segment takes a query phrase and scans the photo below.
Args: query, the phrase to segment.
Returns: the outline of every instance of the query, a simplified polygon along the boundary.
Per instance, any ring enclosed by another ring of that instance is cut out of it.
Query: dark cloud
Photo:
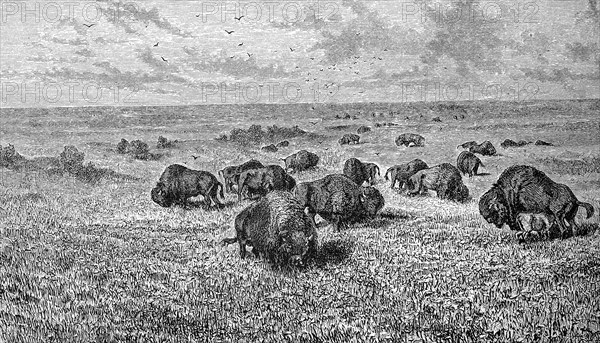
[[[171,57],[159,56],[155,56],[150,48],[146,48],[142,50],[138,50],[138,58],[143,62],[150,66],[155,70],[160,72],[164,72],[171,73],[175,72],[179,69],[174,65],[174,61],[169,59]],[[164,57],[168,61],[162,61]]]
[[[88,45],[88,44],[87,40],[81,38],[71,39],[67,39],[55,37],[45,37],[44,39],[50,42],[52,42],[58,44],[75,46],[79,46]]]
[[[520,71],[523,72],[524,76],[541,82],[553,82],[560,83],[564,85],[569,85],[569,81],[590,80],[600,80],[600,73],[597,71],[593,73],[575,73],[565,67],[561,68],[546,69],[537,67],[539,68],[520,68]]]

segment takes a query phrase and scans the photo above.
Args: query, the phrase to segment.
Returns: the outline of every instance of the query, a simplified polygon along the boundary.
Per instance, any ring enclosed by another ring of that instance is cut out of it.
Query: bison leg
[[[234,238],[227,238],[223,239],[222,244],[223,246],[227,246],[227,245],[235,243],[239,239],[236,237],[232,237]]]
[[[246,255],[246,240],[244,239],[240,239],[238,240],[239,244],[240,255],[241,259],[244,259]]]

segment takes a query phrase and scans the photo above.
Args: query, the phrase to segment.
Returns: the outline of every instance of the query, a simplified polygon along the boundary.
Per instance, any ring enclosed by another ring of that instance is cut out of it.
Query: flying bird
[[[381,155],[380,154],[380,152],[375,152],[374,154],[377,156]]]
[[[291,48],[289,48],[291,52],[295,51],[295,49],[294,49],[290,47]]]
[[[238,46],[241,46],[245,43],[241,42],[243,43],[239,43]]]
[[[253,54],[247,52],[248,57],[251,57]]]
[[[241,17],[234,17],[234,19],[239,21],[245,16],[243,15],[239,16]]]
[[[161,58],[163,61],[168,63],[168,59],[167,61],[164,57],[161,56]]]
[[[232,31],[225,30],[226,33],[230,35],[231,34],[235,32],[235,31],[232,30]]]
[[[83,25],[89,28],[90,28],[96,24],[89,24],[89,25],[84,23]]]
[[[160,44],[159,43],[158,41],[157,43],[152,46],[156,47]]]
[[[320,122],[318,121],[316,122],[309,122],[310,124],[315,125]]]
[[[191,155],[191,158],[192,156],[194,160],[198,159],[199,157],[200,156]]]
[[[196,17],[200,17],[201,14],[197,14]]]

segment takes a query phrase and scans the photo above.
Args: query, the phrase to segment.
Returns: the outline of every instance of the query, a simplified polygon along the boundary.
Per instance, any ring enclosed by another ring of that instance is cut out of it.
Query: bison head
[[[163,182],[158,182],[155,187],[151,190],[151,199],[156,203],[163,207],[169,207],[171,206],[173,201],[172,200],[168,193],[167,188],[164,184]]]
[[[279,250],[281,255],[289,257],[288,262],[293,265],[302,266],[308,257],[312,241],[315,239],[314,234],[308,237],[303,231],[281,231],[281,244]]]
[[[498,187],[494,187],[482,195],[479,201],[479,212],[488,223],[494,224],[497,228],[501,228],[504,224],[508,222],[508,215],[507,204],[503,193]]]
[[[362,206],[366,212],[370,217],[374,217],[383,207],[385,203],[384,199],[380,192],[376,188],[372,187],[364,187],[360,198]]]
[[[466,185],[462,184],[458,187],[456,195],[456,200],[459,202],[465,202],[469,197],[469,191]]]

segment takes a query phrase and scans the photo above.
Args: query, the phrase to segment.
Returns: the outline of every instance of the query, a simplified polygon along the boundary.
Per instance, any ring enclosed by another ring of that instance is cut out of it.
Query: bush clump
[[[173,148],[176,146],[177,140],[172,141],[162,136],[159,136],[158,139],[156,147],[159,149]]]
[[[265,131],[260,125],[254,124],[247,129],[236,128],[231,130],[228,137],[225,133],[216,139],[218,140],[235,142],[241,144],[251,144],[258,145],[262,143],[271,142],[298,137],[300,136],[315,135],[301,129],[297,126],[289,127],[267,126]]]
[[[123,138],[122,138],[120,142],[118,143],[116,148],[116,152],[120,154],[126,154],[136,159],[143,160],[157,160],[161,158],[163,154],[155,154],[151,153],[148,144],[140,140],[134,140],[130,142]],[[174,143],[171,141],[167,141],[168,144]],[[165,137],[159,137],[159,142],[161,142],[161,138]]]
[[[3,147],[0,144],[0,166],[6,167],[10,167],[10,166],[15,164],[24,159],[21,155],[17,152],[12,144],[7,145],[9,146]]]
[[[65,171],[72,174],[76,173],[83,167],[83,163],[85,155],[83,152],[79,152],[75,146],[69,145],[71,146],[65,146],[63,152],[60,153],[59,158],[60,167]]]

